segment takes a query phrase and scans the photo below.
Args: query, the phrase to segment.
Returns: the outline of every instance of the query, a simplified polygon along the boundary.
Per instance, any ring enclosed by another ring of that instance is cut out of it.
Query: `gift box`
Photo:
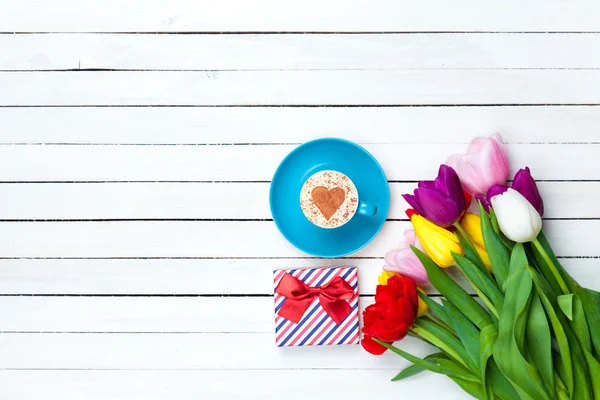
[[[346,344],[359,344],[358,277],[357,267],[332,267],[330,268],[310,268],[274,271],[275,333],[277,347]]]

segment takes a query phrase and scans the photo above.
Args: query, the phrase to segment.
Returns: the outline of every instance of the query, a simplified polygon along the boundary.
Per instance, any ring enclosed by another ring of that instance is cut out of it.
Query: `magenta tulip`
[[[543,200],[540,194],[535,181],[531,175],[529,167],[525,167],[524,169],[520,169],[515,175],[512,186],[512,188],[522,194],[533,206],[542,217],[544,213],[544,209]]]
[[[394,272],[412,278],[418,286],[423,286],[429,284],[429,280],[425,268],[419,259],[409,246],[414,246],[420,250],[424,251],[413,229],[408,229],[404,232],[403,241],[400,247],[387,253],[385,257],[386,264],[383,269],[390,272]]]
[[[481,194],[485,195],[491,186],[498,184],[504,184],[508,178],[509,168],[506,150],[499,133],[486,138],[479,137],[472,140],[468,146],[466,154],[457,154],[450,156],[445,163],[455,169],[466,191],[473,195]]]
[[[543,216],[544,210],[543,200],[540,194],[535,181],[531,174],[529,167],[520,170],[516,173],[511,187],[525,197],[541,216]],[[504,185],[494,185],[488,190],[487,199],[491,204],[491,199],[496,196],[502,194],[508,190],[508,187]]]
[[[445,228],[455,223],[461,217],[467,206],[465,196],[458,175],[452,168],[447,165],[441,165],[439,169],[438,176],[434,181],[420,181],[417,189],[414,190],[414,194],[403,194],[404,198],[416,212],[437,225]]]

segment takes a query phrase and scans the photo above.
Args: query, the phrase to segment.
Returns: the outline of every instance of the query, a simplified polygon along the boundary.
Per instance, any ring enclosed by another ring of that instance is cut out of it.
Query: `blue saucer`
[[[352,254],[368,244],[378,233],[385,222],[389,209],[390,195],[386,177],[381,167],[372,155],[359,145],[346,140],[335,138],[325,138],[304,143],[290,153],[279,166],[272,180],[270,191],[270,207],[274,222],[285,238],[298,249],[315,256],[333,258]],[[300,192],[304,183],[312,174],[324,170],[335,170],[347,175],[354,183],[358,191],[360,202],[375,206],[378,210],[376,215],[371,217],[356,213],[352,219],[343,226],[333,229],[326,229],[315,226],[305,217],[300,207]]]

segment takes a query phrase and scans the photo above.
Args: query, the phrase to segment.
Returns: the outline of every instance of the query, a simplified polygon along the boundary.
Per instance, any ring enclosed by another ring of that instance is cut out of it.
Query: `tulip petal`
[[[488,204],[489,203],[491,203],[493,197],[500,195],[504,193],[509,189],[507,185],[493,185],[488,191],[486,196]]]
[[[423,214],[423,210],[420,203],[415,195],[407,194],[403,194],[402,196],[407,202],[417,213],[422,214]]]
[[[361,341],[361,344],[364,349],[368,352],[374,355],[380,355],[384,353],[387,349],[386,347],[374,341],[372,337],[367,335],[365,335]],[[387,344],[391,344],[394,342],[391,342]]]
[[[512,188],[520,193],[531,203],[541,216],[543,216],[544,210],[543,200],[540,194],[535,181],[531,175],[529,167],[524,168],[526,169],[521,169],[516,173],[513,181]]]
[[[384,260],[387,265],[393,268],[397,267],[397,265],[395,261],[395,255],[401,250],[399,249],[389,251],[384,257]],[[393,270],[391,269],[387,269],[391,271]],[[386,269],[385,266],[384,269]]]
[[[495,184],[505,184],[508,178],[509,168],[506,152],[497,141],[490,139],[483,147],[480,153],[480,167],[482,175],[482,180],[486,187],[489,187]]]
[[[471,141],[468,146],[467,151],[468,153],[472,153],[481,151],[482,148],[489,139],[484,137],[476,137],[471,140]]]
[[[500,135],[496,134],[486,138],[480,137],[473,139],[464,155],[458,154],[453,155],[447,159],[446,164],[454,168],[460,179],[460,180],[466,191],[474,195],[486,193],[490,186],[494,184],[505,184],[509,170],[508,165],[507,154]]]
[[[460,207],[454,199],[449,197],[445,197],[442,193],[432,190],[422,188],[424,189],[417,189],[417,194],[416,195],[422,208],[427,211],[423,215],[429,220],[442,227],[447,227],[453,224],[460,216],[465,209]],[[464,198],[461,193],[461,195],[464,204]]]
[[[492,206],[496,214],[500,228],[505,235],[511,240],[521,243],[529,242],[536,238],[540,231],[542,226],[542,221],[538,212],[525,197],[514,189],[508,189],[507,191],[499,195],[492,197]]]
[[[404,232],[403,237],[403,241],[401,245],[401,248],[408,248],[412,245],[416,245],[417,238],[414,229],[406,229]]]

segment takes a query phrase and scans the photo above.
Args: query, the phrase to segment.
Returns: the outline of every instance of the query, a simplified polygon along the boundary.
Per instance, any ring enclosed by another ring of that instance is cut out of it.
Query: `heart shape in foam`
[[[323,186],[317,186],[312,190],[311,195],[313,201],[327,220],[329,220],[344,202],[346,195],[344,189],[337,187],[329,189]]]

